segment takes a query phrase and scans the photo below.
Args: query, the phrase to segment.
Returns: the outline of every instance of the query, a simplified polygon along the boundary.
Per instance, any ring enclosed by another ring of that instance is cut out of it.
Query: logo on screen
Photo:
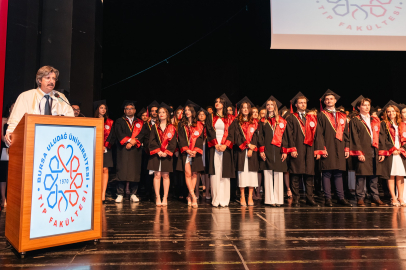
[[[317,0],[318,7],[324,17],[330,20],[336,20],[338,26],[349,31],[362,32],[370,32],[382,30],[384,28],[391,25],[403,12],[403,2],[400,0],[322,0]]]
[[[39,195],[41,213],[47,217],[49,226],[60,228],[66,227],[72,224],[76,219],[80,218],[81,211],[86,207],[90,207],[90,197],[88,201],[88,196],[91,190],[88,157],[84,147],[78,138],[72,134],[65,133],[54,138],[48,145],[46,150],[43,155],[38,169],[39,175],[37,179],[37,183]]]

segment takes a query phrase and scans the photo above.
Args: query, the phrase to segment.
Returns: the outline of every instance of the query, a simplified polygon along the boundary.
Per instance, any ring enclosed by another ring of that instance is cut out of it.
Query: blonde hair
[[[55,73],[56,77],[56,82],[58,79],[59,75],[59,71],[55,68],[51,66],[43,66],[37,71],[36,78],[36,82],[39,87],[41,86],[40,80],[41,81],[43,77],[47,76],[51,73]]]

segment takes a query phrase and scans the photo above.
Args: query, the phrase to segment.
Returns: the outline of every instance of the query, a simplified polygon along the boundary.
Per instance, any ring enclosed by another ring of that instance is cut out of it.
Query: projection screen
[[[406,0],[271,0],[271,49],[305,49],[328,50],[391,50],[402,51],[406,50]]]

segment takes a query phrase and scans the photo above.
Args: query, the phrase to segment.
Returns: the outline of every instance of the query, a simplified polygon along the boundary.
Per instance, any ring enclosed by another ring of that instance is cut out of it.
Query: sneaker
[[[123,195],[118,195],[115,201],[117,203],[122,203],[123,201]]]
[[[135,202],[139,202],[139,198],[134,194],[132,196],[131,194],[130,201]]]

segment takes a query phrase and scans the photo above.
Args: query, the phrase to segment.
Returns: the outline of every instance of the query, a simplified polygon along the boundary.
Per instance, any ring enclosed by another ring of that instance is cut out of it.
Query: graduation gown
[[[370,130],[368,126],[359,114],[358,116],[353,117],[349,124],[350,130],[349,138],[350,140],[350,155],[353,156],[352,160],[352,169],[355,170],[356,175],[369,176],[382,174],[382,168],[379,163],[379,152],[386,150],[385,144],[386,140],[385,128],[381,128],[381,124],[379,118],[371,116],[370,120],[372,130]],[[357,157],[364,154],[365,158],[365,162],[359,161]],[[373,138],[373,142],[371,142],[371,133]],[[376,171],[373,170],[375,165]],[[375,157],[375,162],[373,158],[373,157]]]
[[[236,128],[235,129],[235,143],[237,147],[235,154],[237,167],[237,171],[244,171],[245,159],[246,153],[247,155],[248,144],[250,144],[258,146],[258,134],[257,130],[259,125],[256,119],[253,120],[253,123],[245,122],[241,125],[237,118],[235,121]],[[259,166],[259,161],[257,151],[258,153],[258,147],[252,152],[252,157],[248,158],[248,171],[253,172],[258,172]]]
[[[215,170],[214,159],[216,148],[215,150],[215,145],[219,144],[217,140],[216,134],[215,125],[217,121],[223,121],[225,128],[222,140],[220,144],[227,146],[226,150],[223,152],[222,177],[225,178],[235,178],[235,168],[233,152],[233,148],[235,132],[235,124],[234,122],[235,116],[229,115],[222,117],[212,114],[206,118],[207,138],[207,142],[209,149],[209,174],[214,175],[216,174]]]
[[[114,121],[111,119],[107,118],[104,123],[104,146],[109,149],[111,149],[111,148],[114,143],[114,134],[113,125]]]
[[[120,181],[140,182],[142,151],[141,144],[147,144],[149,139],[149,134],[150,132],[148,126],[141,120],[134,117],[132,126],[126,117],[125,116],[116,120],[114,127],[115,133],[117,140],[117,176]],[[127,141],[133,136],[133,131],[137,132],[136,136],[134,136],[138,139],[135,146],[128,150],[126,148]]]
[[[379,151],[379,155],[383,155],[386,156],[385,160],[380,163],[381,169],[381,176],[385,179],[389,179],[390,177],[392,167],[393,157],[393,151],[398,150],[401,152],[400,155],[402,159],[403,164],[406,169],[406,145],[404,144],[398,149],[395,146],[395,132],[394,128],[390,122],[381,121],[381,129],[385,130],[385,145],[382,151]],[[399,131],[400,145],[402,145],[401,139],[403,131],[399,127]]]
[[[150,133],[149,142],[148,146],[150,153],[147,169],[149,170],[165,172],[173,172],[173,155],[176,149],[177,145],[177,139],[176,128],[171,124],[166,126],[163,132],[160,127],[154,124]],[[168,155],[165,157],[159,157],[158,154],[160,150]],[[159,170],[160,165],[161,169]]]
[[[286,131],[288,136],[288,146],[287,153],[297,152],[298,154],[297,158],[291,157],[288,162],[289,166],[289,172],[293,174],[300,174],[313,175],[315,174],[314,141],[315,133],[317,129],[317,115],[306,114],[306,119],[305,124],[302,120],[297,112],[287,117],[287,127]]]
[[[196,156],[192,158],[192,162],[191,167],[192,172],[203,172],[205,169],[203,165],[203,151],[204,129],[204,125],[198,120],[195,127],[189,127],[185,126],[181,123],[178,124],[178,142],[180,154],[179,158],[178,158],[176,170],[184,172],[187,158],[187,150],[196,151]]]
[[[315,142],[315,154],[324,155],[327,150],[328,155],[327,158],[321,157],[320,160],[320,170],[337,170],[346,171],[346,163],[345,152],[349,150],[349,129],[345,114],[341,112],[336,111],[336,118],[334,118],[334,114],[325,110],[324,110],[318,114],[318,121]]]
[[[287,152],[288,142],[288,138],[286,130],[286,120],[279,116],[279,122],[277,125],[274,117],[271,118],[264,118],[260,120],[259,127],[259,147],[260,152],[265,152],[266,157],[266,161],[263,161],[260,157],[260,168],[263,170],[272,170],[278,172],[287,172],[287,159],[282,163],[282,154]]]

